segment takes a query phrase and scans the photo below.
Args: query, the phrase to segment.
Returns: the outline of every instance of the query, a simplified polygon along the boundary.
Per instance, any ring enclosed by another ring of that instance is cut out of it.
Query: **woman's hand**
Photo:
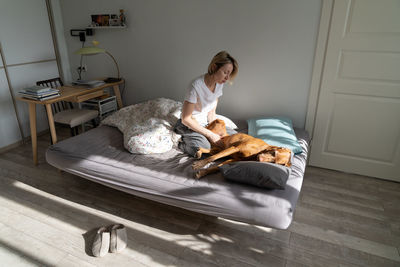
[[[201,134],[205,136],[211,143],[216,144],[220,141],[221,141],[221,136],[209,130],[204,127],[199,125],[197,121],[192,118],[192,113],[194,109],[194,104],[186,101],[184,101],[184,105],[183,105],[181,118],[183,124],[192,130]]]
[[[210,132],[210,135],[208,137],[209,141],[215,144],[216,144],[221,140],[221,136],[212,132]]]

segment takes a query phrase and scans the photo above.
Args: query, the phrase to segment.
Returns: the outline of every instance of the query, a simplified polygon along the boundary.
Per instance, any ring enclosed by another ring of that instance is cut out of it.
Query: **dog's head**
[[[220,119],[217,119],[208,124],[206,128],[211,131],[221,136],[226,136],[228,135],[226,131],[226,126],[224,121]]]
[[[274,146],[270,146],[270,148],[257,155],[257,160],[263,162],[270,162],[282,165],[289,167],[291,166],[291,155],[292,151],[290,149],[286,148],[278,147]]]

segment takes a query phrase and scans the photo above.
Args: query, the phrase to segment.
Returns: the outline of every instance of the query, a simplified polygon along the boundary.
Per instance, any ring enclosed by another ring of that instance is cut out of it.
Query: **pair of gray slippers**
[[[97,230],[93,241],[92,248],[92,252],[95,257],[101,257],[105,256],[108,252],[115,253],[122,251],[127,245],[127,235],[125,226],[122,224],[114,224],[107,227],[101,227]]]

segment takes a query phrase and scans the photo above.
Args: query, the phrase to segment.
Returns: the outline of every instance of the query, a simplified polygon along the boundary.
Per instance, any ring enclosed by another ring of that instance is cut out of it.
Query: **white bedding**
[[[117,127],[123,133],[124,139],[124,146],[130,153],[141,154],[164,153],[172,149],[178,142],[180,136],[173,131],[174,126],[180,117],[182,107],[182,103],[169,99],[163,98],[159,98],[137,104],[128,106],[121,109],[103,120],[101,124]]]

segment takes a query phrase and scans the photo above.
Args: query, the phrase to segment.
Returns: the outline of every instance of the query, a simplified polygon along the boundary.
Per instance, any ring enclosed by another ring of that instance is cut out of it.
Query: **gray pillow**
[[[219,168],[224,177],[229,180],[242,183],[253,185],[264,188],[273,189],[285,189],[286,183],[291,172],[291,168],[276,164],[272,163],[249,161],[241,161],[238,162],[227,164],[220,166]]]

